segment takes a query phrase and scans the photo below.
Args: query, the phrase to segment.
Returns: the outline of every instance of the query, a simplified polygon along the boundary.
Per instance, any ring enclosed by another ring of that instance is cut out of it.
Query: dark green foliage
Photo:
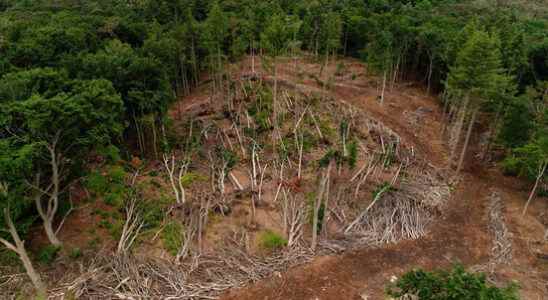
[[[123,208],[124,200],[128,191],[126,184],[127,173],[122,166],[107,166],[104,171],[99,171],[101,170],[91,172],[87,177],[85,182],[87,187],[94,197],[102,197],[105,203],[118,208]]]
[[[43,264],[50,264],[54,261],[58,254],[61,249],[60,247],[52,245],[47,245],[39,250],[37,257],[38,261],[42,263]]]
[[[174,221],[170,221],[164,228],[161,235],[164,247],[171,255],[175,256],[178,252],[182,245],[182,236],[184,228],[179,222]]]
[[[517,292],[517,286],[512,284],[505,288],[498,288],[487,283],[485,275],[466,272],[462,266],[457,265],[450,271],[444,271],[442,270],[431,272],[424,271],[419,269],[411,271],[403,275],[395,284],[391,285],[387,288],[387,294],[392,297],[397,298],[407,294],[416,295],[422,300],[515,300],[519,299]]]
[[[351,168],[353,168],[356,166],[358,153],[358,146],[356,141],[353,141],[349,143],[347,147],[348,149],[348,158],[347,156],[348,163]]]

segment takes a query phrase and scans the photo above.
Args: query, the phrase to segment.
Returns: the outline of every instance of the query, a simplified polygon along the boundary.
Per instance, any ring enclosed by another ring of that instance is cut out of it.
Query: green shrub
[[[38,261],[44,264],[49,264],[53,262],[57,256],[58,252],[60,251],[61,247],[53,245],[49,245],[40,249],[38,255]]]
[[[350,167],[353,168],[356,166],[358,153],[358,149],[356,141],[352,141],[347,145],[348,155],[347,160]]]
[[[207,176],[205,176],[201,174],[193,172],[188,172],[187,174],[183,175],[183,177],[181,179],[181,184],[186,188],[190,186],[193,183],[197,181],[206,181],[208,180]]]
[[[102,175],[99,171],[95,171],[90,173],[87,177],[85,181],[86,183],[86,187],[93,193],[97,195],[101,195],[107,192],[108,188],[108,181],[106,177]]]
[[[93,195],[102,197],[105,203],[114,207],[121,208],[123,207],[125,196],[127,192],[125,181],[127,173],[122,166],[110,166],[106,172],[106,176],[97,171],[92,172],[87,176],[86,183],[87,188],[91,191]]]
[[[80,248],[75,248],[71,249],[71,250],[69,254],[69,257],[72,259],[77,259],[81,257],[82,256],[82,252]]]
[[[102,146],[97,149],[98,154],[104,157],[107,161],[107,162],[112,164],[115,163],[119,162],[121,160],[120,151],[117,147],[113,145],[108,145],[110,146]]]
[[[336,67],[335,75],[338,76],[342,76],[344,73],[346,69],[346,67],[344,63],[343,62],[339,62]]]
[[[259,238],[259,244],[261,248],[268,250],[275,250],[280,249],[286,246],[287,244],[287,240],[278,234],[273,232],[270,230],[265,230],[260,233]]]
[[[175,221],[170,221],[165,227],[161,235],[164,247],[171,255],[176,256],[181,247],[182,241],[183,226],[180,223]]]
[[[422,300],[474,300],[478,299],[487,300],[515,300],[519,299],[517,292],[517,285],[512,284],[505,288],[498,288],[487,283],[484,274],[467,273],[462,266],[456,265],[451,271],[437,270],[439,271],[429,272],[418,269],[409,272],[405,274],[395,283],[388,286],[387,290],[387,294],[394,298],[401,297],[406,294],[410,294],[418,296]]]

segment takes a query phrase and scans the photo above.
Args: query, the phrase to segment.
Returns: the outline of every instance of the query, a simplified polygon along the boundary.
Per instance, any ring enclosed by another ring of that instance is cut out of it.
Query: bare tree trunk
[[[484,159],[485,160],[491,149],[494,140],[496,139],[498,132],[499,123],[501,119],[501,115],[503,115],[504,105],[501,103],[497,109],[497,110],[493,124],[489,134],[489,138],[483,154],[482,155],[482,159]]]
[[[250,49],[252,61],[252,72],[253,74],[257,73],[255,71],[255,55],[254,42],[252,39],[251,44],[251,49]]]
[[[315,251],[317,244],[318,229],[319,217],[319,211],[324,198],[324,194],[326,190],[326,186],[332,166],[332,163],[330,162],[327,168],[323,177],[321,178],[316,201],[314,204],[313,219],[312,230],[312,234],[311,249]]]
[[[429,69],[428,72],[427,89],[427,93],[430,94],[431,88],[431,80],[433,69],[433,57],[434,56],[430,55]]]
[[[61,160],[56,148],[60,133],[59,131],[51,144],[46,146],[50,155],[51,177],[51,185],[45,190],[40,189],[40,176],[37,174],[35,188],[41,192],[35,197],[35,201],[38,212],[43,222],[43,226],[50,243],[55,246],[61,246],[62,242],[57,237],[53,225],[54,219],[58,208],[60,187],[60,176],[59,172]],[[49,196],[45,210],[42,203],[42,196],[46,195]]]
[[[465,101],[460,111],[459,119],[457,122],[456,137],[454,137],[453,143],[451,146],[451,152],[449,162],[452,163],[456,153],[456,149],[458,146],[463,125],[464,125],[464,120],[466,116],[467,108],[469,101],[469,95],[466,95]]]
[[[272,104],[273,116],[273,128],[274,126],[273,135],[273,144],[275,147],[278,132],[278,128],[277,101],[277,87],[278,83],[277,72],[277,57],[274,57],[273,68],[274,77],[273,98]]]
[[[381,98],[380,100],[381,106],[384,102],[384,96],[385,92],[386,84],[387,71],[385,70],[383,74],[383,81],[382,85]]]
[[[39,273],[35,270],[29,257],[24,245],[24,241],[21,240],[19,235],[16,229],[10,216],[9,208],[4,208],[4,214],[5,222],[8,227],[8,230],[15,244],[13,244],[6,240],[0,237],[0,243],[4,245],[7,248],[15,252],[19,257],[26,271],[26,272],[34,286],[39,297],[44,299],[47,297],[47,293],[46,286],[43,282],[41,278]]]
[[[469,122],[469,124],[465,140],[458,164],[456,173],[459,174],[461,170],[464,160],[471,135],[476,118],[479,108],[475,108],[472,114],[471,119]]]
[[[530,203],[534,197],[537,189],[542,177],[544,174],[546,170],[548,165],[548,161],[545,161],[539,168],[539,172],[538,172],[536,180],[532,190],[526,203],[522,212],[522,217],[526,214],[528,207]]]

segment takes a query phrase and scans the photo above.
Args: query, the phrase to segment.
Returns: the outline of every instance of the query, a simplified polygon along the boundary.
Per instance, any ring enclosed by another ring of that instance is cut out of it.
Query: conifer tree
[[[457,56],[456,62],[449,75],[448,82],[450,89],[456,89],[461,91],[464,96],[462,107],[462,118],[469,116],[469,121],[464,143],[457,166],[457,174],[461,169],[474,125],[479,111],[483,103],[500,87],[500,83],[502,79],[502,72],[499,45],[496,36],[490,35],[486,32],[480,30],[473,33]],[[460,138],[463,120],[461,119],[457,136],[457,145]]]

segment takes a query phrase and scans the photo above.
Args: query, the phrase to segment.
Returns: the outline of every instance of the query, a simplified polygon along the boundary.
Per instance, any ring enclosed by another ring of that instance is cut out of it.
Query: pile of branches
[[[129,255],[120,255],[113,257],[104,256],[100,258],[84,273],[77,278],[50,292],[51,297],[61,299],[67,295],[71,295],[79,299],[215,299],[224,291],[269,277],[275,272],[282,271],[293,265],[307,262],[312,259],[313,255],[310,250],[293,248],[266,258],[250,255],[242,245],[241,241],[232,238],[225,242],[224,246],[213,254],[207,254],[190,257],[179,264],[166,261]]]
[[[489,261],[484,264],[476,266],[472,269],[475,271],[488,272],[492,277],[497,266],[510,263],[512,259],[512,244],[511,235],[505,223],[504,210],[504,202],[503,202],[499,192],[494,190],[491,193],[489,197],[488,213],[489,221],[489,229],[493,236],[492,246]]]
[[[423,171],[425,174],[407,174],[407,178],[397,187],[392,187],[388,189],[373,203],[369,207],[368,213],[362,213],[357,223],[347,232],[347,237],[354,240],[361,245],[380,245],[388,243],[395,243],[402,240],[419,238],[427,234],[428,226],[440,212],[450,195],[450,188],[436,173]]]

